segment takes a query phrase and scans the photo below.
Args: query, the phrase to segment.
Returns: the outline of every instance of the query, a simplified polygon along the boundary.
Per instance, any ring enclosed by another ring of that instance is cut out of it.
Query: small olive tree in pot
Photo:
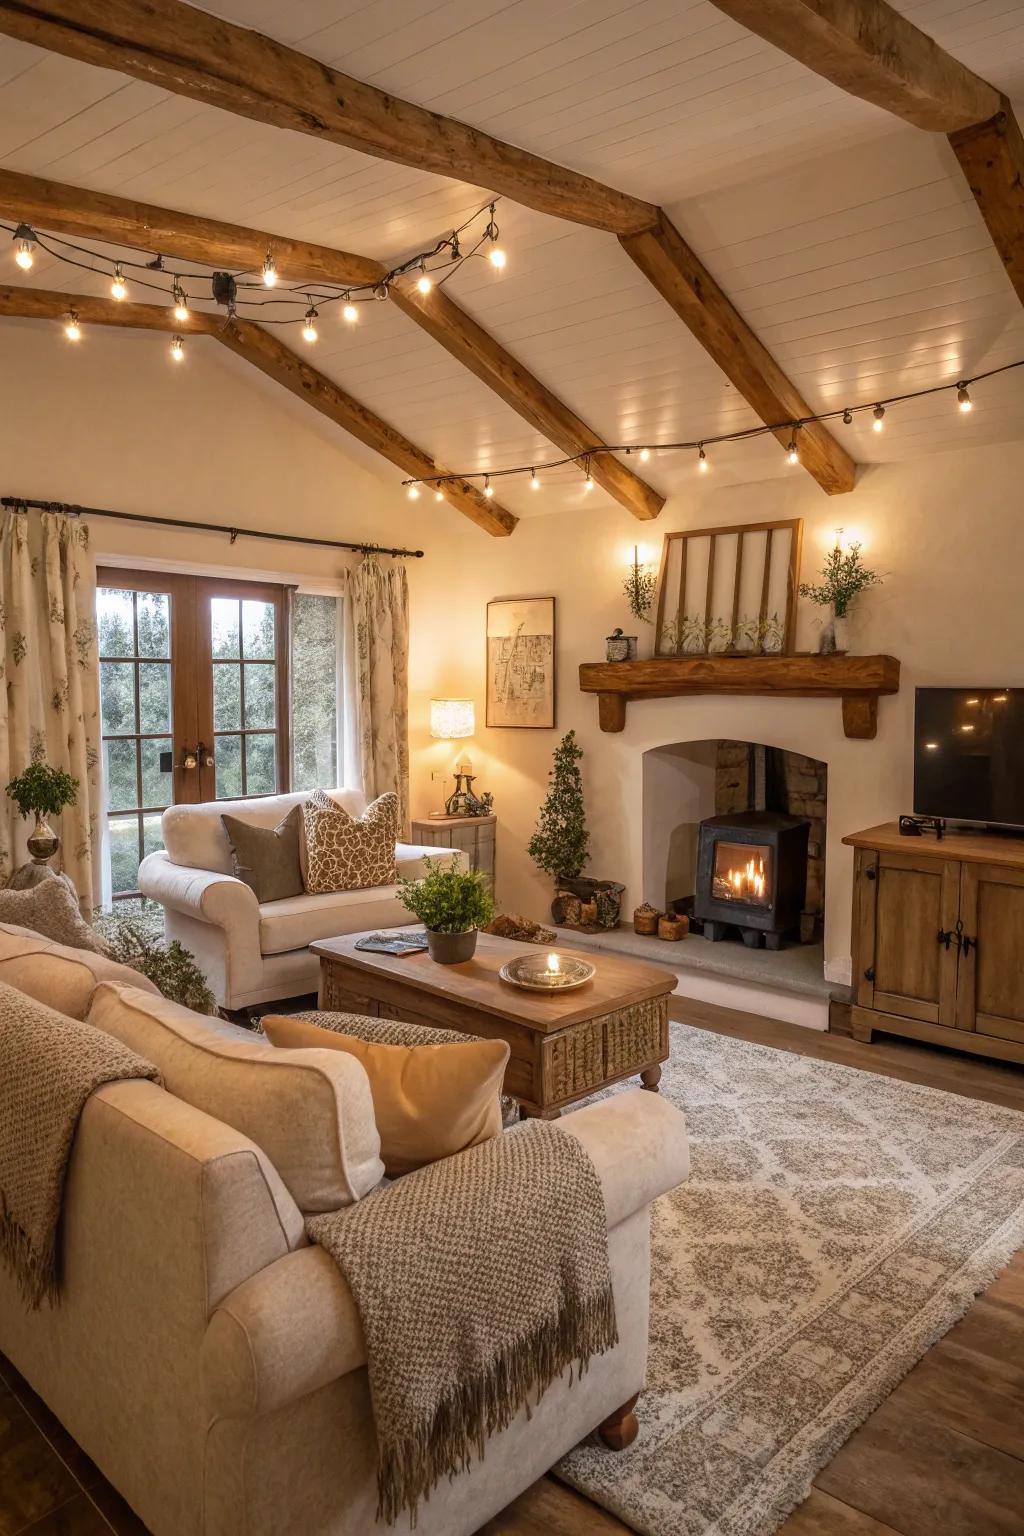
[[[42,761],[34,761],[6,786],[6,794],[15,802],[22,817],[35,814],[35,825],[28,839],[28,849],[34,863],[41,866],[47,864],[59,848],[59,837],[47,822],[47,816],[59,816],[66,807],[76,802],[80,781],[64,770],[54,768]]]
[[[423,862],[427,873],[420,879],[400,879],[399,900],[413,916],[424,924],[430,956],[441,964],[457,964],[471,959],[475,951],[479,929],[489,923],[494,914],[494,901],[485,877],[479,872],[462,870],[458,856],[448,866],[426,856]]]

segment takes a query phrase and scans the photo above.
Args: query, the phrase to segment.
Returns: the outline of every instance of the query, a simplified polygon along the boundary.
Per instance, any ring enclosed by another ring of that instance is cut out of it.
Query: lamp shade
[[[450,740],[472,737],[475,731],[475,721],[474,704],[471,699],[457,698],[432,699],[430,703],[430,734],[432,738]]]

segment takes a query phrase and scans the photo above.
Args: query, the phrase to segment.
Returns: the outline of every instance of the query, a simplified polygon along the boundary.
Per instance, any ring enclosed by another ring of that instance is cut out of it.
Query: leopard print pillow
[[[395,855],[398,827],[398,803],[396,793],[385,793],[371,803],[360,818],[353,818],[322,791],[316,790],[303,806],[303,815],[307,854],[306,889],[311,895],[392,884],[397,878]]]

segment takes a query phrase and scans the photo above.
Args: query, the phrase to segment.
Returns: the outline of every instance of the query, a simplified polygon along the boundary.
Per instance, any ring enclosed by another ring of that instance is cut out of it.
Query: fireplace
[[[702,922],[704,935],[713,942],[725,937],[729,928],[738,928],[745,945],[779,950],[784,934],[799,931],[806,890],[810,820],[769,811],[747,811],[729,815],[716,815],[701,821],[698,831],[696,886],[693,907],[694,916]]]

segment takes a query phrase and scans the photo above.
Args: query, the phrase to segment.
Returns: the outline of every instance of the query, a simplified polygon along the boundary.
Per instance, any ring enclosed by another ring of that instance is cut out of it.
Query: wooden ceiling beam
[[[1008,100],[1004,98],[1000,110],[993,118],[950,134],[949,141],[1020,301],[1024,305],[1024,135]]]
[[[94,296],[7,285],[0,287],[0,317],[62,321],[73,307],[81,323],[194,335],[199,334],[213,338],[413,478],[427,478],[445,474],[444,467],[259,326],[253,322],[193,311],[187,327],[176,321],[170,307],[117,301]],[[471,483],[454,477],[442,486],[445,500],[484,530],[494,536],[506,536],[514,530],[518,519]]]
[[[139,248],[168,257],[228,268],[258,271],[270,251],[280,278],[287,282],[329,282],[343,287],[378,283],[385,273],[383,265],[371,259],[328,247],[47,180],[0,169],[0,216],[25,222],[34,227]]]
[[[620,239],[623,248],[696,337],[765,424],[775,428],[774,436],[785,445],[793,434],[789,425],[812,415],[813,411],[670,221],[662,215],[656,228]],[[856,463],[823,424],[811,422],[795,433],[801,463],[827,494],[841,494],[854,489]]]
[[[603,440],[437,286],[422,295],[410,278],[391,285],[391,298],[395,305],[563,453],[582,459],[605,445]],[[598,453],[589,463],[593,479],[638,519],[654,519],[666,500],[612,453]]]
[[[0,32],[55,52],[144,80],[171,92],[262,122],[333,142],[365,154],[461,180],[507,195],[539,211],[618,234],[640,229],[653,220],[653,206],[496,138],[478,129],[389,95],[261,34],[173,0],[44,0],[39,4],[7,0],[0,4]]]
[[[711,0],[719,10],[852,95],[865,99],[919,128],[948,134],[994,117],[1002,108],[998,90],[947,53],[930,37],[883,0]]]

